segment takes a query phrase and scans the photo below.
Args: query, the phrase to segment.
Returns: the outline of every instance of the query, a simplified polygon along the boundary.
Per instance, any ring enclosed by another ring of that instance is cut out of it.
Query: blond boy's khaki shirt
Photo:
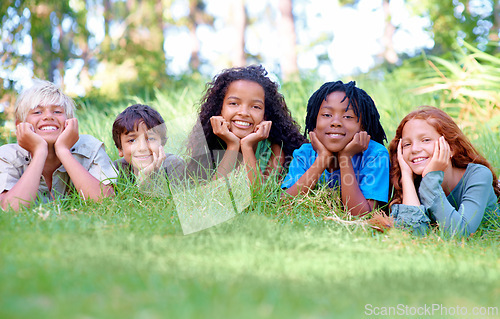
[[[105,150],[103,142],[89,135],[80,135],[79,139],[70,150],[74,158],[93,176],[104,184],[113,183],[117,176],[110,159]],[[31,162],[32,158],[30,153],[17,144],[7,144],[0,147],[0,193],[12,189],[19,180]],[[62,164],[54,172],[52,176],[52,190],[49,189],[43,176],[40,177],[40,182],[36,202],[46,202],[65,195],[71,190],[72,184],[69,175]]]

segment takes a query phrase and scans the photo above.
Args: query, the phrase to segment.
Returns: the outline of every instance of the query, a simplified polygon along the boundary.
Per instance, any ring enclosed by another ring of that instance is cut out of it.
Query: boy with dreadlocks
[[[290,165],[288,174],[281,187],[290,195],[306,194],[319,183],[325,183],[330,187],[340,187],[341,199],[345,207],[352,215],[359,216],[371,211],[381,203],[387,203],[389,192],[389,157],[387,149],[383,145],[386,135],[379,121],[380,117],[373,100],[365,91],[355,86],[355,81],[345,84],[341,81],[324,83],[309,99],[307,108],[305,136],[308,132],[311,143],[303,144],[300,148],[293,152],[293,159]]]

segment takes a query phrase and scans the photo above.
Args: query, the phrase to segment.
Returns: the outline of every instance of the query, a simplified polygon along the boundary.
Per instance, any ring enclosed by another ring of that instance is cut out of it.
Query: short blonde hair
[[[29,111],[39,106],[55,105],[63,107],[66,115],[68,119],[74,117],[75,104],[73,100],[62,92],[60,88],[51,82],[38,79],[33,79],[33,85],[29,88],[24,90],[19,96],[15,105],[15,116],[17,121],[25,121]]]

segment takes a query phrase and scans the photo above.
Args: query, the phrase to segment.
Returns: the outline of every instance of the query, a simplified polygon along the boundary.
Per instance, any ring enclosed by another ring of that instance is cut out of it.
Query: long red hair
[[[453,167],[462,168],[466,168],[469,163],[475,163],[483,165],[489,168],[493,177],[493,186],[497,199],[500,195],[499,181],[491,165],[474,147],[468,139],[449,115],[443,111],[435,107],[427,106],[421,106],[404,117],[397,129],[395,136],[389,144],[389,150],[391,165],[390,180],[394,191],[392,200],[389,206],[402,203],[401,171],[397,157],[397,147],[402,135],[403,128],[408,121],[415,119],[426,120],[429,125],[433,126],[436,131],[445,138],[454,154],[451,161]]]

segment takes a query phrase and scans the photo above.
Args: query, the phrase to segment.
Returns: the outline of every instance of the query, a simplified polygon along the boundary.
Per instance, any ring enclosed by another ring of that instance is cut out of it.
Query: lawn
[[[76,196],[17,212],[7,211],[0,215],[0,318],[331,318],[388,317],[438,317],[489,318],[498,317],[500,294],[500,226],[494,225],[488,230],[482,230],[469,239],[457,240],[444,239],[438,231],[425,238],[416,237],[396,229],[381,234],[360,222],[351,223],[326,219],[334,212],[347,221],[331,192],[322,188],[313,194],[289,201],[281,199],[279,185],[272,181],[253,193],[251,204],[228,221],[202,231],[184,235],[174,196],[150,196],[140,192],[135,186],[124,182],[117,186],[117,198],[104,200],[100,203],[85,202]],[[112,160],[118,156],[111,139],[111,125],[116,114],[131,103],[142,102],[156,106],[167,122],[172,153],[188,131],[194,108],[204,86],[194,83],[187,88],[157,93],[154,99],[131,97],[127,103],[112,105],[95,105],[88,103],[79,109],[80,132],[97,136],[104,141]],[[390,80],[376,82],[360,79],[358,84],[374,97],[382,117],[382,123],[390,140],[400,119],[415,106],[435,103],[433,96],[415,96],[407,92],[405,87]],[[285,84],[282,90],[295,118],[302,126],[307,98],[320,83],[308,80],[300,84]],[[472,140],[496,168],[500,167],[500,159],[497,152],[499,132],[477,127]]]

